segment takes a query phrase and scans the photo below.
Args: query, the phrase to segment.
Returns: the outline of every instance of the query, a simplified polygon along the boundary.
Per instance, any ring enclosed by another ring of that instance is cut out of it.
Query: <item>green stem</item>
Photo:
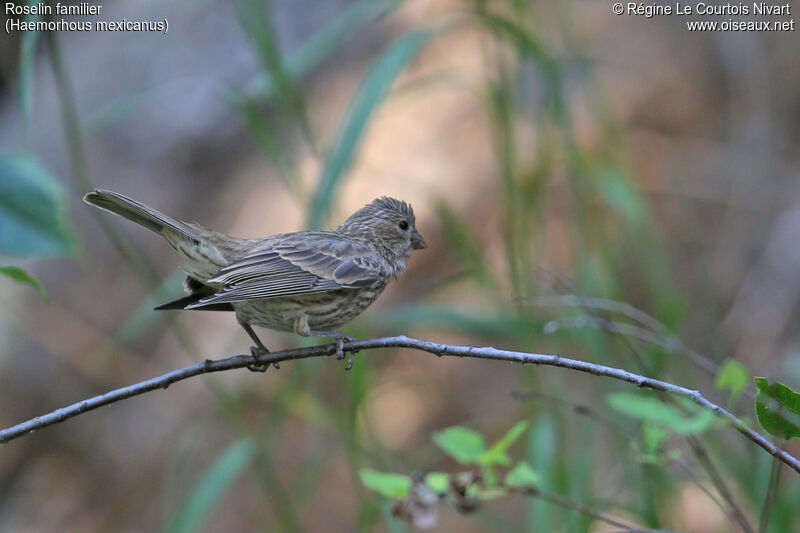
[[[73,178],[74,192],[80,197],[93,188],[89,176],[85,155],[83,136],[80,125],[74,93],[71,86],[58,42],[57,32],[46,32],[46,39],[51,60],[60,106],[63,126]],[[92,214],[101,226],[115,247],[147,283],[151,287],[159,286],[158,277],[154,269],[134,247],[127,236],[112,222],[98,210],[92,210]]]
[[[772,466],[767,490],[761,512],[758,533],[766,533],[768,529],[769,517],[780,480],[781,471],[780,462],[776,457],[773,457]]]

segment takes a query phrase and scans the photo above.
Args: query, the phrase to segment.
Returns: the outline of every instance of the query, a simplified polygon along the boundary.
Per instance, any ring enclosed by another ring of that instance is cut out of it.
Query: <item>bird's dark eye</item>
[[[405,220],[403,220],[398,223],[398,227],[402,230],[404,231],[408,229],[409,227],[409,223]]]

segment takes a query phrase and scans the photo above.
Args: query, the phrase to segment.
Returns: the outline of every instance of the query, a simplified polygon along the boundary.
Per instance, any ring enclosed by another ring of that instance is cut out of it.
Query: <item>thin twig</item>
[[[533,398],[545,400],[569,409],[577,415],[586,417],[608,430],[616,433],[629,441],[634,442],[639,438],[637,434],[627,429],[624,425],[594,409],[583,404],[574,403],[536,391],[516,391],[511,393],[513,398],[523,401]],[[723,504],[700,480],[688,465],[679,459],[670,459],[669,464],[677,468],[715,504],[727,514],[728,510]]]
[[[528,300],[531,305],[579,307],[585,311],[585,315],[553,320],[545,324],[545,331],[550,333],[562,327],[590,327],[620,335],[626,346],[636,357],[645,372],[651,372],[628,339],[633,338],[657,345],[672,353],[682,353],[690,358],[697,366],[714,376],[718,371],[719,367],[713,360],[689,348],[677,336],[670,334],[666,326],[647,313],[626,303],[600,298],[589,298],[572,295],[553,297],[541,297]],[[733,522],[739,525],[745,533],[755,533],[741,510],[736,504],[722,477],[716,469],[700,439],[688,435],[686,438],[694,454],[727,505],[721,507]],[[619,313],[644,326],[610,320],[596,315],[597,310]],[[663,399],[669,403],[673,399],[668,396]]]
[[[620,435],[631,442],[637,438],[637,434],[629,430],[621,423],[586,405],[572,402],[544,393],[537,391],[512,391],[511,396],[515,400],[526,401],[533,399],[543,400],[572,411],[576,414],[592,420],[600,426],[605,428]]]
[[[670,332],[668,327],[650,314],[627,303],[603,298],[587,297],[571,294],[554,296],[542,296],[515,300],[518,304],[542,307],[561,307],[580,308],[586,311],[588,315],[595,316],[590,310],[599,310],[622,314],[644,326],[644,330],[633,325],[629,331],[615,331],[621,334],[629,334],[647,342],[652,342],[673,353],[682,353],[686,355],[699,367],[713,375],[720,369],[713,359],[685,345],[681,339]],[[639,335],[642,331],[654,334]]]
[[[598,297],[586,297],[575,295],[559,295],[557,296],[542,296],[525,299],[517,299],[516,302],[522,304],[529,304],[540,307],[577,307],[608,311],[622,314],[655,332],[667,331],[666,327],[653,316],[627,303]]]
[[[619,380],[641,387],[669,393],[686,398],[724,419],[741,434],[800,474],[800,460],[778,447],[767,438],[749,427],[735,415],[705,398],[700,391],[690,389],[616,368],[563,357],[551,354],[539,354],[484,347],[460,346],[433,342],[401,336],[351,341],[343,343],[344,352],[355,353],[362,350],[381,348],[408,348],[426,352],[439,356],[465,357],[558,367]],[[198,375],[247,367],[253,364],[252,355],[238,355],[222,359],[205,361],[167,373],[155,378],[118,389],[74,404],[0,431],[0,444],[30,432],[68,419],[93,409],[161,388],[165,389],[172,384]],[[267,366],[279,362],[336,354],[336,343],[263,354],[257,357],[258,363]]]
[[[774,458],[771,470],[767,491],[762,508],[759,524],[758,533],[766,533],[768,529],[769,518],[775,494],[780,482],[780,475],[781,471],[780,462]]]
[[[711,481],[727,505],[721,507],[732,522],[740,526],[744,533],[755,533],[741,510],[734,500],[731,492],[728,488],[723,477],[719,474],[710,458],[705,446],[697,436],[687,434],[685,437],[699,463],[708,474]],[[673,397],[664,393],[659,393],[663,401],[680,409]],[[627,348],[634,353],[638,353],[635,347],[627,336],[623,336],[622,339]],[[653,370],[647,365],[643,365],[642,371],[652,374]],[[644,361],[640,356],[639,361]],[[677,342],[681,342],[678,338]]]
[[[732,494],[725,483],[722,477],[709,456],[704,446],[696,436],[691,435],[687,435],[686,438],[692,449],[695,456],[709,475],[714,485],[717,489],[723,499],[728,505],[727,512],[741,528],[746,533],[755,533],[752,527],[735,501]]]
[[[671,353],[684,353],[699,367],[713,376],[719,370],[719,366],[714,362],[700,353],[688,348],[676,337],[672,335],[664,336],[645,328],[622,322],[610,320],[588,315],[580,315],[573,317],[568,317],[552,320],[545,325],[544,329],[546,333],[551,334],[562,328],[594,328],[630,337],[656,345]]]
[[[535,487],[504,487],[509,491],[540,499],[564,508],[613,526],[623,528],[625,532],[642,531],[651,531],[649,530],[643,530],[637,526],[629,525],[614,518],[604,513],[597,511],[586,505],[566,497],[557,494],[544,491]]]

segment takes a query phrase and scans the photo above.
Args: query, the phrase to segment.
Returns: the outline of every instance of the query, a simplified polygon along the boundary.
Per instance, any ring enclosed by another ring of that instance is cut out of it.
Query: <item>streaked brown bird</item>
[[[381,293],[390,281],[402,273],[413,250],[427,248],[424,239],[416,229],[414,212],[407,203],[384,196],[359,209],[335,230],[287,233],[253,239],[241,239],[206,229],[198,224],[176,220],[121,194],[105,190],[96,190],[84,196],[84,201],[128,219],[163,236],[183,260],[182,268],[187,272],[185,287],[189,295],[159,306],[154,309],[189,309],[234,311],[239,323],[255,343],[251,351],[254,357],[269,352],[251,327],[258,326],[281,331],[293,331],[302,336],[328,336],[337,340],[337,357],[343,358],[343,342],[351,338],[336,329],[363,312]],[[251,370],[265,370],[254,363]]]

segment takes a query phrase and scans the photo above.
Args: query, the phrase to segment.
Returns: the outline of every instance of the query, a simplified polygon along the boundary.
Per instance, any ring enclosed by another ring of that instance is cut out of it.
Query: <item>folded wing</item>
[[[220,291],[186,307],[190,309],[202,308],[206,306],[250,300],[302,295],[345,289],[354,289],[369,285],[381,276],[380,257],[366,245],[345,240],[333,233],[320,232],[276,239],[276,243],[227,266],[218,272],[208,283],[224,285]]]

